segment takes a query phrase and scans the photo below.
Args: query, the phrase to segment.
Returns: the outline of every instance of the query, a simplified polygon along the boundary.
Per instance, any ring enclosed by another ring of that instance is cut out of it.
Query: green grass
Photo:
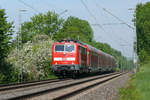
[[[139,71],[135,74],[131,76],[131,78],[125,87],[126,88],[120,88],[119,91],[119,100],[150,100],[150,63],[145,65],[144,65],[140,67]]]

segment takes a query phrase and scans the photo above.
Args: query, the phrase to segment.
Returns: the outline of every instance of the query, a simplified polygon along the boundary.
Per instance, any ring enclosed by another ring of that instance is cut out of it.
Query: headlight
[[[54,57],[54,61],[62,61],[62,58],[56,57]]]
[[[66,58],[66,60],[71,61],[75,61],[75,57],[70,57]]]

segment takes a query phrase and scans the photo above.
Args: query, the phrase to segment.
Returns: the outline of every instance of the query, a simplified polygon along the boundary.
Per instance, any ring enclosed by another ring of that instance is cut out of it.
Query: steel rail
[[[6,91],[20,88],[31,87],[32,86],[45,84],[50,83],[62,81],[68,80],[70,78],[65,78],[67,79],[50,79],[46,80],[32,81],[20,83],[6,84],[4,84],[0,85],[0,93],[2,91]]]
[[[79,81],[71,83],[60,86],[55,87],[46,89],[47,90],[35,91],[34,93],[30,93],[21,95],[11,98],[8,98],[12,100],[21,99],[26,99],[30,98],[35,97],[38,95],[42,95],[45,94],[50,93],[61,90],[62,89],[68,88],[69,87],[73,87],[73,86],[82,84],[92,81],[102,78],[109,77],[109,76],[119,74],[120,75],[123,73],[118,72],[116,73],[114,73],[103,75],[98,76],[94,78],[92,77],[89,78],[91,79],[82,79],[84,80],[80,79],[82,80],[78,82]],[[64,96],[62,97],[55,98],[57,99],[65,97]],[[66,98],[66,96],[67,96],[69,95],[65,95]]]
[[[55,98],[52,99],[54,100],[63,100],[69,98],[78,94],[84,91],[94,87],[102,84],[109,81],[114,79],[120,76],[125,74],[127,72],[123,73],[120,73],[117,75],[109,78],[95,83],[90,85],[88,85],[84,87],[70,92],[62,95]]]

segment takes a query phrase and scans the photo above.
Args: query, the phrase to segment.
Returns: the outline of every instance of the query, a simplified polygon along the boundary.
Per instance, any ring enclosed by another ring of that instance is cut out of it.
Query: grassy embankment
[[[120,88],[119,91],[119,100],[150,100],[150,63],[148,64],[146,64],[140,67],[139,71],[135,74],[131,76],[131,78],[125,87],[126,88]]]

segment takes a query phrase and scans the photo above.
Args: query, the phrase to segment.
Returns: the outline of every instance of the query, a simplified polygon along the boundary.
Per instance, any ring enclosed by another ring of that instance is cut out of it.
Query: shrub
[[[38,35],[33,38],[33,41],[29,41],[23,45],[22,50],[21,48],[20,52],[18,56],[18,51],[16,47],[10,54],[8,60],[13,66],[14,67],[19,70],[19,75],[23,74],[23,81],[35,80],[39,80],[48,78],[52,75],[50,71],[50,66],[51,61],[50,59],[51,49],[53,41],[46,35]],[[17,57],[20,56],[19,58]]]

